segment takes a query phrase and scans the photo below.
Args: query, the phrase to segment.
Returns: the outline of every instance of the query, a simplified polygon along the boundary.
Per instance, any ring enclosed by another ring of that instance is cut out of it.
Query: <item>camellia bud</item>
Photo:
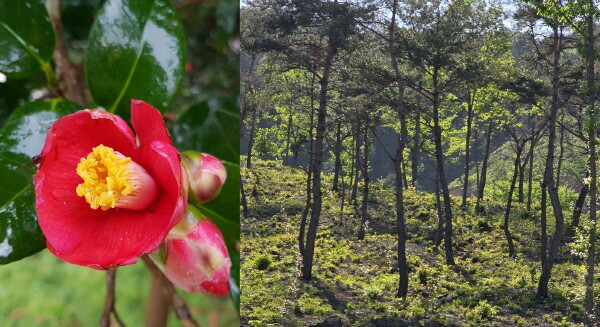
[[[224,239],[218,227],[207,218],[202,216],[200,212],[192,206],[188,206],[185,214],[179,224],[172,229],[167,236],[163,245],[156,251],[149,255],[163,272],[168,279],[176,285],[189,292],[202,293],[206,292],[221,295],[227,294],[229,290],[229,280],[231,263]]]
[[[211,155],[194,151],[186,151],[181,153],[181,162],[187,173],[189,188],[188,198],[191,203],[205,203],[215,198],[219,193],[226,179],[226,168],[220,160]]]

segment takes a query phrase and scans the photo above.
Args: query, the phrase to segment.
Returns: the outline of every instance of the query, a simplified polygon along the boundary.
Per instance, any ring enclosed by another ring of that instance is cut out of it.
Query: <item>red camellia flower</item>
[[[185,210],[187,194],[178,151],[173,145],[160,112],[145,102],[138,100],[131,100],[131,121],[136,133],[120,117],[103,111],[86,109],[59,119],[50,128],[41,154],[38,159],[40,166],[34,179],[38,220],[47,241],[48,249],[58,257],[68,262],[97,269],[106,269],[135,263],[138,256],[154,251],[161,243],[171,228],[179,222]]]

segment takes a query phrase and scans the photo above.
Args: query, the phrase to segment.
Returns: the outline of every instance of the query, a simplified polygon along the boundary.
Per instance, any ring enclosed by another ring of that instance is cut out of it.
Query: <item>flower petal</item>
[[[172,141],[160,112],[149,104],[141,100],[135,100],[131,99],[131,121],[133,125],[140,143],[139,144],[143,146],[149,144],[153,141],[162,141],[171,145]]]

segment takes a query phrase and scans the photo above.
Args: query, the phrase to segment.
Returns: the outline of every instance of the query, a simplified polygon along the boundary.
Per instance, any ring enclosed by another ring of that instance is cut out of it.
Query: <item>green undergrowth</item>
[[[0,321],[9,323],[1,326],[21,327],[38,326],[60,327],[98,326],[105,301],[105,272],[66,263],[55,257],[49,251],[45,250],[28,258],[6,265],[0,266]],[[140,260],[137,264],[118,268],[116,275],[116,309],[126,326],[144,326],[146,308],[151,279],[150,274]],[[202,326],[212,327],[221,326],[239,326],[236,310],[227,297],[215,297],[202,294],[194,294],[179,290],[179,294],[185,298],[192,314]],[[169,317],[168,326],[180,326],[181,324],[171,310]]]
[[[242,170],[251,214],[242,220],[242,252],[241,281],[243,292],[241,313],[243,326],[311,326],[335,315],[352,326],[583,326],[584,309],[583,302],[585,269],[582,259],[570,253],[576,246],[570,243],[564,246],[552,275],[549,298],[539,302],[535,297],[540,272],[539,253],[539,217],[526,211],[523,205],[517,203],[511,215],[510,227],[513,234],[517,256],[510,259],[504,233],[501,228],[504,202],[485,202],[486,215],[472,214],[474,204],[469,201],[469,209],[464,212],[459,209],[459,198],[453,199],[455,266],[446,266],[443,246],[434,245],[437,220],[434,195],[410,190],[406,191],[407,235],[407,253],[410,272],[409,293],[406,300],[397,298],[398,281],[395,225],[394,192],[381,184],[374,183],[369,201],[370,223],[365,241],[357,238],[359,220],[352,205],[346,204],[342,212],[340,197],[331,190],[331,176],[324,176],[323,207],[316,245],[312,280],[308,283],[300,278],[301,258],[299,254],[297,235],[304,203],[305,173],[300,169],[285,167],[274,161],[254,160],[252,171]],[[549,217],[549,234],[553,233],[553,219]]]

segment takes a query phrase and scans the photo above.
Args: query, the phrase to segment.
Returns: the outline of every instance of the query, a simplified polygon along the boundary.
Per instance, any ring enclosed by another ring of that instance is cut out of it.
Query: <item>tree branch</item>
[[[124,327],[125,325],[121,319],[116,311],[115,306],[115,283],[116,269],[111,270],[107,271],[106,280],[106,286],[107,290],[105,304],[102,316],[100,322],[100,327],[110,327],[111,323],[111,313],[112,313],[119,326]]]
[[[177,293],[173,285],[147,255],[143,255],[142,259],[147,267],[151,272],[155,278],[162,280],[163,290],[171,299],[177,317],[181,322],[184,327],[199,327],[199,324],[194,320],[189,311],[187,304],[183,298]]]
[[[69,60],[67,47],[64,39],[60,13],[61,4],[59,0],[49,0],[47,6],[55,32],[55,37],[56,45],[54,53],[54,58],[56,65],[56,75],[59,85],[59,93],[68,100],[75,102],[83,106],[86,106],[85,89],[84,82],[82,76],[78,72],[77,67]]]

